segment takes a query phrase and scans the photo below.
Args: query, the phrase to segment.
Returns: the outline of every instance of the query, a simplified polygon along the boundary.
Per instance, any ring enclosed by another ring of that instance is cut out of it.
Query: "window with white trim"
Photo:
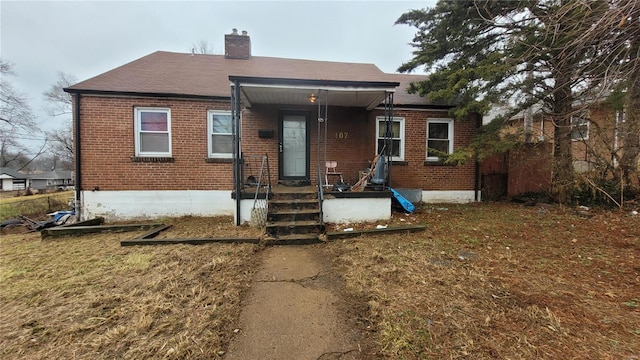
[[[139,107],[135,109],[135,145],[136,156],[145,157],[171,157],[171,118],[170,109],[166,108],[149,108]]]
[[[449,118],[433,118],[427,120],[427,133],[426,156],[426,161],[440,161],[442,157],[451,154],[453,151],[453,138],[454,120]]]
[[[207,113],[208,123],[208,158],[231,158],[233,149],[232,124],[232,117],[230,111],[209,110]]]
[[[405,134],[404,132],[405,118],[401,117],[394,117],[389,124],[390,128],[391,148],[391,156],[392,161],[404,161],[404,154]],[[384,116],[378,116],[376,124],[376,135],[377,139],[376,144],[376,153],[378,154],[383,150],[385,146],[386,122]]]
[[[577,141],[588,140],[589,136],[589,114],[585,112],[577,115],[572,115],[571,120],[571,140]]]

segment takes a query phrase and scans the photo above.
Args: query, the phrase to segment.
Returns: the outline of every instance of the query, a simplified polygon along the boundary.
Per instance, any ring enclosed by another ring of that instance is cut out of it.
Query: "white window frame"
[[[571,115],[571,141],[584,141],[589,140],[590,126],[590,116],[588,112],[577,115]],[[586,134],[580,138],[574,137],[574,130],[576,126],[581,124],[575,120],[582,120],[584,125],[586,126]]]
[[[172,144],[171,121],[171,112],[170,108],[152,107],[135,107],[134,115],[135,119],[135,152],[137,157],[172,157]],[[143,132],[141,129],[141,112],[159,112],[167,114],[167,131],[143,131],[147,133],[157,133],[168,134],[168,152],[145,152],[141,151],[141,145],[140,136]]]
[[[399,151],[399,156],[392,156],[391,159],[393,161],[404,161],[405,139],[405,117],[393,117],[392,122],[400,122],[400,133],[398,138],[393,138],[393,140],[400,140]],[[379,137],[380,131],[379,126],[380,128],[380,123],[386,120],[386,116],[377,116],[376,119],[376,142],[375,140],[376,147],[376,154],[379,154],[378,144],[378,140],[383,139]]]
[[[230,153],[213,153],[213,143],[212,139],[213,131],[213,115],[227,115],[231,117],[231,111],[221,110],[207,110],[207,134],[208,158],[233,158],[233,151]],[[227,135],[232,136],[232,133],[215,133],[221,135]],[[234,118],[231,118],[232,123]]]
[[[448,126],[448,137],[449,143],[448,150],[448,154],[452,154],[454,147],[454,119],[450,118],[428,118],[426,125],[426,132],[425,153],[426,161],[431,161],[436,162],[441,160],[441,158],[437,156],[428,156],[429,152],[428,153],[429,133],[429,124],[434,123],[446,123]],[[438,140],[443,140],[441,139],[435,139]]]

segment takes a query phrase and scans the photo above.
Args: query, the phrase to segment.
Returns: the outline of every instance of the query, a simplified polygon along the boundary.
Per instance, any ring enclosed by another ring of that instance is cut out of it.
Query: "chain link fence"
[[[67,210],[71,207],[69,203],[72,196],[67,192],[63,193],[57,193],[45,196],[40,196],[36,198],[31,198],[25,197],[25,200],[3,199],[0,202],[0,220],[4,220],[17,217],[19,215],[23,215],[29,217],[36,217],[43,216],[49,213],[60,210]]]

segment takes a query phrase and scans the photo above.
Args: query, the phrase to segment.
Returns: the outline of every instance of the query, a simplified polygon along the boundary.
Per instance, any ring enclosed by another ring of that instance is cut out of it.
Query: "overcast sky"
[[[409,45],[416,30],[406,25],[393,25],[398,17],[406,11],[435,5],[435,0],[417,1],[228,1],[12,1],[0,0],[0,58],[13,64],[17,76],[10,79],[16,89],[27,96],[34,112],[43,127],[48,129],[59,126],[59,121],[46,115],[42,93],[55,82],[59,71],[74,75],[81,81],[92,77],[158,50],[189,53],[192,44],[205,39],[215,54],[224,54],[224,34],[230,33],[232,28],[248,31],[252,44],[252,55],[348,62],[373,63],[386,72],[395,72],[400,65],[411,58],[412,49]]]

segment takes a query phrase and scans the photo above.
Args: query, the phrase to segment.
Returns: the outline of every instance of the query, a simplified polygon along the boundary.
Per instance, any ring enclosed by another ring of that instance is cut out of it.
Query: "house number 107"
[[[347,139],[348,137],[348,132],[336,132],[336,139]]]

